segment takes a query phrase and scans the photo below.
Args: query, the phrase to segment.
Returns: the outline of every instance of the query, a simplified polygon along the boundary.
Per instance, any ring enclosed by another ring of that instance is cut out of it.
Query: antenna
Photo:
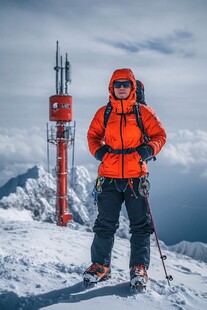
[[[56,45],[56,65],[54,68],[54,69],[56,72],[56,94],[67,95],[68,93],[68,84],[71,83],[71,66],[69,61],[68,60],[68,55],[66,52],[65,59],[65,67],[63,67],[63,58],[59,51],[59,43],[57,40]],[[65,77],[64,75],[64,70],[65,72]],[[65,83],[65,88],[64,90],[64,85]],[[65,82],[64,83],[64,78],[65,78]]]
[[[68,55],[66,52],[65,65],[65,92],[67,95],[68,91],[68,83],[71,83],[71,79],[70,77],[71,73],[71,69],[70,62],[68,60]]]
[[[54,69],[56,72],[56,94],[60,93],[59,92],[59,53],[58,40],[56,43],[56,67],[55,65]]]
[[[72,126],[72,96],[68,96],[68,85],[71,81],[70,74],[71,68],[67,52],[66,54],[64,64],[62,55],[59,52],[59,45],[57,40],[56,45],[56,66],[53,68],[56,72],[56,95],[50,97],[50,121],[56,122],[55,129],[50,131],[47,125],[47,142],[56,145],[56,221],[58,226],[67,226],[67,222],[72,219],[72,215],[68,211],[68,146],[72,145],[73,150],[72,155],[72,171],[74,171],[74,166],[75,122]],[[48,145],[47,151],[48,163],[48,171],[49,169],[49,143]],[[73,172],[72,174],[72,180],[73,178]]]
[[[61,74],[60,89],[60,94],[63,94],[63,69],[64,69],[62,65],[62,56],[60,56],[60,68],[61,72],[60,70]]]

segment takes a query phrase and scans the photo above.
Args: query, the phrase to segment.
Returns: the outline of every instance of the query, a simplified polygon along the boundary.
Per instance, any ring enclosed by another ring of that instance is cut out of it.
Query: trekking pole
[[[149,212],[155,236],[157,245],[160,255],[160,256],[165,274],[169,287],[170,285],[170,281],[174,280],[173,279],[172,275],[168,275],[165,264],[164,260],[168,259],[167,258],[167,256],[162,254],[162,253],[158,237],[155,226],[151,210],[148,197],[149,196],[149,192],[150,184],[148,180],[145,179],[147,178],[142,178],[141,181],[141,190],[139,190],[141,195],[145,197],[147,204],[148,212]]]

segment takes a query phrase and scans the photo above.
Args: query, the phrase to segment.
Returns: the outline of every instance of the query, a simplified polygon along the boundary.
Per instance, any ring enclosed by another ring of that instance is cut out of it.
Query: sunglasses
[[[121,82],[119,81],[115,81],[114,84],[114,88],[121,88],[122,85],[124,88],[128,88],[131,87],[132,84],[131,81],[125,81]]]

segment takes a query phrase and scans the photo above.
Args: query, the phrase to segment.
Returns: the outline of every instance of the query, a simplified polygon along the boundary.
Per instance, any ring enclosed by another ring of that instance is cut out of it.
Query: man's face
[[[114,92],[115,96],[119,99],[124,99],[128,98],[128,97],[130,94],[132,86],[132,84],[129,80],[125,79],[119,79],[114,82]],[[122,81],[123,83],[123,84],[121,83]]]

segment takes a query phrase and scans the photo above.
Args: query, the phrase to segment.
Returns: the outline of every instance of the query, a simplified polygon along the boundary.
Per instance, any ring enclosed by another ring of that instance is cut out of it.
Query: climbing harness
[[[105,179],[104,177],[98,175],[97,179],[94,182],[94,187],[92,193],[93,198],[94,196],[94,205],[97,205],[98,197],[98,196],[102,191],[102,184],[104,183]]]
[[[142,176],[139,178],[140,182],[139,180],[138,190],[141,196],[145,197],[147,193],[147,196],[149,196],[149,192],[151,187],[149,180],[148,181],[147,176]]]

